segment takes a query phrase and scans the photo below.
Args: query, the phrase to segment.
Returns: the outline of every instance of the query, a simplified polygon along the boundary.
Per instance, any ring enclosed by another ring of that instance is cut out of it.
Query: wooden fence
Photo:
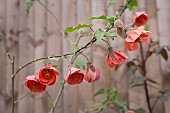
[[[103,21],[90,21],[86,19],[92,16],[105,15],[111,16],[121,7],[118,7],[124,4],[126,0],[115,0],[115,3],[113,7],[107,7],[109,0],[40,0],[50,11],[52,11],[58,22],[37,2],[36,1],[28,17],[25,13],[26,0],[0,0],[0,32],[5,36],[9,50],[15,53],[16,59],[16,69],[30,60],[45,56],[65,54],[70,50],[70,43],[64,37],[61,32],[68,26],[74,26],[80,23],[93,23],[94,25],[93,29],[97,29],[99,27],[103,27],[107,24]],[[101,100],[102,96],[96,97],[94,99],[93,95],[99,88],[109,88],[114,87],[118,89],[121,97],[129,102],[131,108],[141,108],[139,107],[147,108],[143,87],[129,89],[130,80],[132,76],[126,74],[126,68],[121,68],[116,72],[113,70],[108,69],[104,62],[104,58],[107,52],[105,44],[101,43],[91,48],[86,50],[86,53],[96,66],[100,68],[102,77],[100,81],[89,84],[84,82],[80,85],[70,86],[66,86],[55,113],[83,113],[84,109],[92,107],[91,105]],[[149,29],[152,33],[151,37],[154,40],[159,40],[161,45],[170,45],[170,16],[169,12],[170,8],[170,0],[138,0],[138,8],[134,9],[137,11],[146,11],[149,16],[149,23],[150,27]],[[11,113],[11,103],[12,99],[11,90],[11,66],[3,49],[0,49],[0,113]],[[161,84],[159,87],[164,88],[170,88],[170,64],[159,57],[152,56],[149,60],[147,67],[149,76]],[[28,96],[19,102],[16,107],[16,113],[48,113],[50,108],[48,105],[49,99],[45,93],[41,94],[36,94]],[[21,97],[29,91],[24,85],[25,77],[37,72],[39,68],[44,63],[38,62],[34,64],[32,64],[20,72],[16,80],[15,88],[15,94],[17,98]],[[170,109],[170,99],[167,103],[159,102],[156,107],[154,113],[169,113]],[[60,78],[63,78],[67,69],[66,61],[64,61],[57,63],[61,72]],[[57,94],[59,87],[57,84],[47,89],[53,100]],[[127,23],[131,22],[132,12],[126,10],[122,18],[123,22]],[[122,43],[123,39],[114,39],[117,41],[111,43],[116,47],[123,49]],[[74,42],[78,34],[78,32],[67,34]],[[129,52],[128,55],[132,58],[138,55],[138,52]],[[80,42],[82,45],[90,40],[90,37],[86,37]],[[108,109],[102,113],[110,113],[114,111]],[[87,33],[91,30],[87,29],[82,31],[82,33]],[[152,94],[156,90],[151,89],[150,88]]]

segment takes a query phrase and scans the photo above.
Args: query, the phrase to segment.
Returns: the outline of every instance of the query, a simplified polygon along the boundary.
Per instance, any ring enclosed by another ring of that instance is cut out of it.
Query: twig
[[[151,108],[153,111],[155,107],[160,98],[161,97],[158,97]]]
[[[129,0],[127,4],[125,5],[123,9],[120,13],[119,16],[123,16],[122,15],[127,8],[127,5],[131,3],[132,0]]]
[[[65,81],[60,88],[60,89],[56,98],[50,111],[50,113],[54,113],[54,111],[57,105],[61,95],[64,89]]]
[[[14,113],[15,109],[15,102],[14,104],[15,96],[15,91],[14,93],[15,89],[14,90],[15,86],[14,88],[15,83],[14,78],[12,78],[12,113]],[[15,66],[14,68],[15,64],[15,57],[14,55],[11,62],[12,68],[12,74],[14,74],[14,72]]]
[[[30,91],[23,96],[14,102],[15,104],[30,94],[31,92]]]
[[[144,54],[143,49],[142,43],[140,43],[140,51],[142,60],[141,65],[142,71],[143,69],[142,74],[144,76],[146,76],[146,59],[145,61],[144,56],[143,52]],[[144,83],[144,87],[146,96],[146,100],[148,105],[149,113],[152,113],[151,102],[150,104],[149,94],[147,81],[145,79]]]

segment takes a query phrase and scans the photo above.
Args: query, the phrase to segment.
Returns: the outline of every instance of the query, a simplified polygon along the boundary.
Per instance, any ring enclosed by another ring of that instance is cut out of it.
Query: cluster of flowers
[[[29,76],[26,77],[25,86],[30,89],[30,91],[37,93],[42,92],[45,90],[47,85],[53,85],[56,81],[56,75],[57,77],[59,75],[58,71],[54,68],[53,69],[52,64],[48,64],[48,65],[41,68],[37,74]],[[65,81],[69,84],[72,85],[79,84],[84,80],[89,81],[87,82],[92,82],[100,79],[100,73],[99,69],[93,66],[91,62],[88,62],[87,64],[87,68],[84,73],[79,69],[78,68],[70,67],[65,77]]]
[[[151,32],[147,31],[144,30],[142,26],[141,28],[142,25],[146,24],[148,17],[146,13],[144,12],[136,12],[134,15],[133,20],[134,24],[138,27],[134,28],[130,28],[127,32],[127,36],[124,41],[124,44],[125,48],[131,51],[136,50],[138,47],[138,42],[147,42],[148,38],[148,37]],[[60,75],[59,74],[59,73],[56,69],[52,67],[52,64],[48,64],[48,65],[41,68],[37,74],[30,76],[29,75],[26,79],[25,86],[29,88],[32,92],[43,92],[46,88],[47,85],[53,85],[56,81],[56,76]],[[87,82],[92,82],[100,79],[100,73],[99,69],[93,66],[91,62],[87,62],[87,67],[84,73],[79,69],[71,66],[68,71],[65,77],[65,81],[69,84],[72,85],[79,84],[84,80],[89,81]],[[121,64],[128,58],[126,54],[121,50],[113,50],[112,47],[109,47],[109,52],[105,58],[105,61],[108,67],[113,68],[120,64]],[[115,27],[119,28],[123,28],[123,24],[120,20],[116,20],[118,21],[115,21]]]

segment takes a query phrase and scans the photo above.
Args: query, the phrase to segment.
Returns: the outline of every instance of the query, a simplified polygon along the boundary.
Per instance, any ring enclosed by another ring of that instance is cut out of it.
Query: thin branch
[[[143,76],[147,76],[146,73],[146,59],[145,61],[144,56],[143,52],[144,54],[142,43],[140,43],[140,51],[142,60],[141,65],[142,71],[143,69],[142,74]],[[144,82],[144,87],[146,96],[146,100],[148,105],[149,113],[153,113],[152,110],[149,96],[148,85],[146,79]]]
[[[15,96],[15,91],[14,93],[15,89],[15,86],[14,88],[15,82],[13,77],[12,79],[12,113],[16,112],[15,111],[15,102],[14,104]],[[14,68],[15,64],[15,56],[13,56],[11,64],[12,66],[12,74],[14,74],[14,73],[15,69],[14,71],[15,67]]]
[[[62,86],[61,86],[57,96],[55,100],[51,109],[50,113],[54,113],[54,111],[57,105],[62,93],[63,92],[65,83],[63,83]]]
[[[30,91],[23,96],[14,102],[15,104],[23,99],[30,94],[32,93]]]
[[[127,5],[128,4],[130,4],[132,0],[129,0],[127,4],[125,5],[123,9],[120,13],[119,16],[123,16],[122,15],[127,8],[128,8]]]

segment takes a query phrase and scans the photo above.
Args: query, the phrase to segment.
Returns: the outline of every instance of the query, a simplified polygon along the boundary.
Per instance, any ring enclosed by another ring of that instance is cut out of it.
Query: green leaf
[[[137,0],[131,0],[131,2],[129,3],[130,0],[126,0],[126,5],[130,11],[136,6],[138,5]]]
[[[127,103],[125,101],[117,99],[115,99],[114,103],[118,106],[122,108],[126,111],[127,109]]]
[[[117,16],[110,16],[112,17],[108,17],[108,19],[107,19],[109,23],[113,26],[115,21],[117,18]]]
[[[146,112],[143,108],[139,108],[135,110],[135,113],[146,113]]]
[[[98,43],[103,37],[104,37],[105,33],[103,30],[99,29],[95,32],[95,36],[96,38]]]
[[[98,110],[99,110],[99,111],[104,109],[108,107],[107,106],[102,104],[95,104],[91,107],[93,107],[93,109]]]
[[[105,89],[103,88],[99,90],[93,95],[96,96],[103,94],[105,91]]]
[[[161,52],[161,54],[165,61],[166,60],[167,62],[168,58],[168,54],[165,48],[163,48]]]
[[[75,27],[73,27],[71,26],[66,28],[65,31],[66,32],[72,32],[76,30],[78,30],[82,28],[92,27],[91,26],[93,25],[91,24],[79,24]]]
[[[26,4],[26,14],[28,15],[32,6],[33,6],[34,0],[29,0]]]
[[[107,16],[103,15],[99,16],[94,16],[90,18],[88,18],[88,20],[92,20],[96,19],[107,20]]]
[[[159,96],[158,98],[163,101],[168,101],[168,97],[166,96]]]
[[[147,24],[144,25],[144,30],[148,31],[149,29],[149,25]]]
[[[52,102],[48,102],[48,106],[51,107],[53,107],[53,103]]]
[[[113,5],[115,2],[115,0],[110,0],[108,4],[108,7],[114,6]]]
[[[56,65],[52,65],[52,67],[56,69],[57,70],[58,70],[58,66]]]
[[[107,32],[106,31],[105,36],[112,39],[113,41],[115,36],[114,37],[113,32]]]
[[[76,52],[79,48],[79,46],[77,44],[73,43],[72,46],[71,50],[73,51],[71,52]]]
[[[85,70],[85,65],[83,64],[85,64],[83,60],[79,59],[77,59],[74,63],[74,67],[84,70]]]
[[[113,89],[108,89],[107,92],[107,100],[110,102],[114,102],[114,101],[116,98],[118,94],[117,90]]]
[[[134,77],[131,83],[132,84],[138,84],[144,82],[146,80],[148,80],[148,78],[143,76],[137,76],[139,77]]]

